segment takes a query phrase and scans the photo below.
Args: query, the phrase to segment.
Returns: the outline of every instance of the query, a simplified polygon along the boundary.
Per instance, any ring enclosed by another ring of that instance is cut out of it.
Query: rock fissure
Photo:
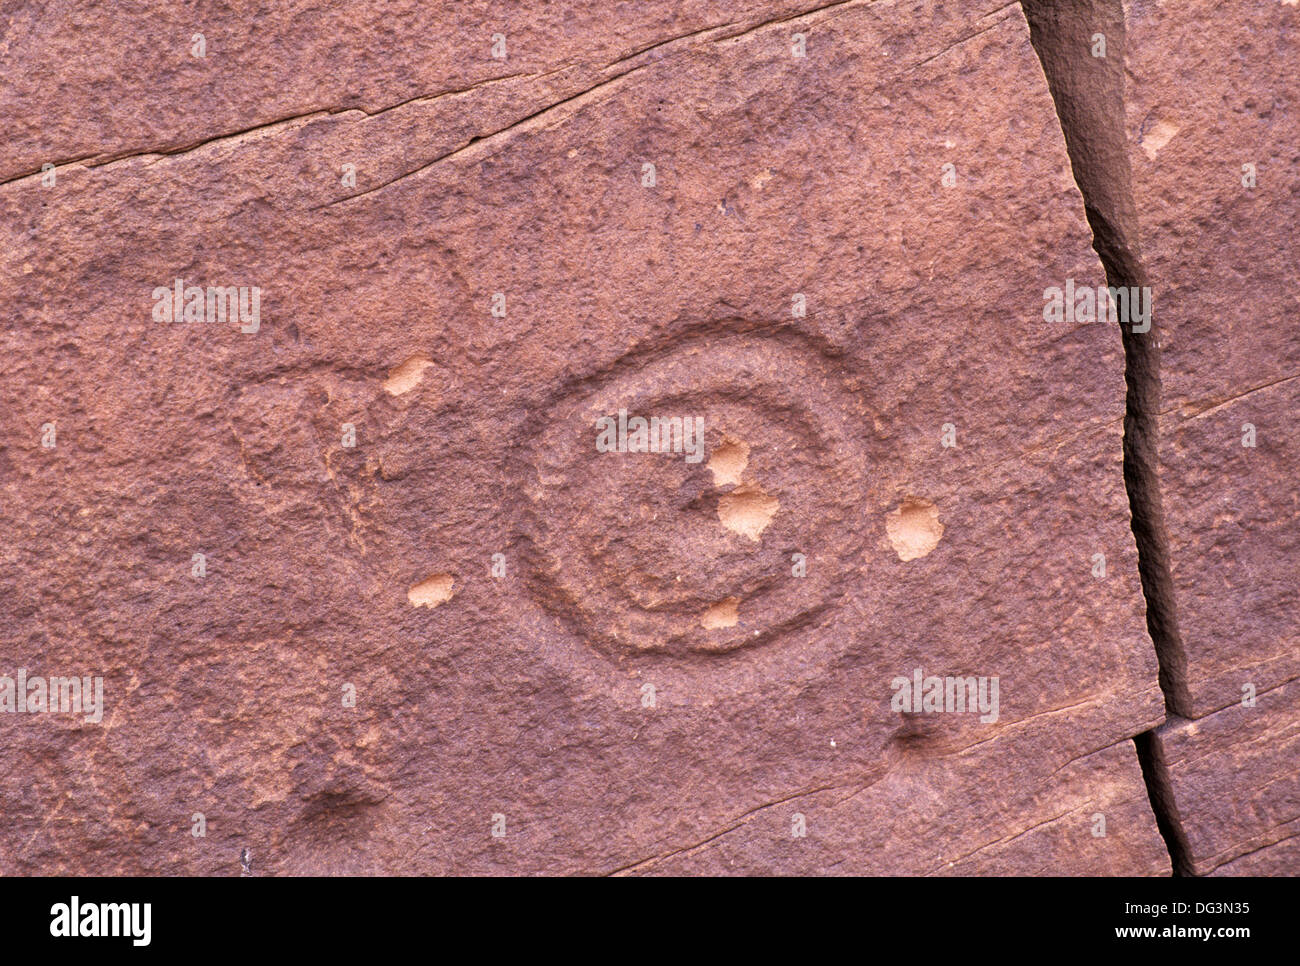
[[[1085,212],[1109,287],[1147,287],[1148,278],[1141,254],[1139,222],[1125,131],[1125,21],[1122,0],[1022,0],[1033,44],[1041,60],[1065,138],[1073,175],[1084,200]],[[1191,715],[1186,653],[1179,628],[1160,484],[1158,447],[1161,392],[1159,327],[1154,323],[1142,334],[1121,323],[1127,389],[1123,441],[1123,467],[1150,635],[1159,663],[1159,680],[1169,715]],[[1169,849],[1175,875],[1191,874],[1186,837],[1180,823],[1167,771],[1157,755],[1158,743],[1150,731],[1134,738],[1156,821]],[[1094,57],[1089,41],[1099,33],[1104,36],[1109,56]]]

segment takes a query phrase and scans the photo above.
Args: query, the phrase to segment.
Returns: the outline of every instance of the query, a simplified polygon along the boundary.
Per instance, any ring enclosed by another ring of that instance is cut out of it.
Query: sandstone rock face
[[[1297,746],[1300,713],[1294,681],[1300,674],[1300,493],[1296,486],[1300,455],[1292,428],[1300,403],[1300,340],[1297,336],[1294,227],[1300,215],[1300,111],[1294,82],[1300,58],[1289,38],[1300,26],[1300,7],[1260,3],[1208,24],[1213,4],[1162,5],[1126,3],[1130,70],[1127,121],[1135,200],[1142,222],[1143,253],[1160,319],[1162,394],[1159,460],[1182,664],[1170,698],[1179,718],[1156,733],[1185,840],[1185,863],[1195,874],[1296,874]]]
[[[1294,226],[1300,214],[1300,111],[1294,82],[1300,58],[1289,36],[1300,28],[1300,7],[1259,3],[1208,26],[1214,4],[1202,2],[1175,6],[1135,2],[1127,9],[1130,81],[1127,120],[1135,200],[1141,219],[1143,252],[1160,320],[1162,385],[1160,467],[1180,634],[1187,661],[1179,711],[1198,718],[1241,700],[1243,684],[1263,691],[1300,676],[1300,587],[1296,579],[1300,548],[1300,493],[1295,485],[1300,455],[1291,427],[1300,397],[1300,344],[1295,323],[1300,297],[1295,282]]]
[[[1300,688],[1294,682],[1265,693],[1251,706],[1238,704],[1195,721],[1171,721],[1157,731],[1195,875],[1295,875],[1297,867],[1296,835],[1300,830],[1300,770],[1295,766],[1300,755]]]
[[[92,11],[76,22],[17,11],[0,55],[30,68],[0,94],[13,143],[0,171],[0,260],[12,321],[1,337],[0,491],[12,512],[0,562],[6,624],[0,675],[103,677],[102,714],[0,713],[17,784],[0,827],[0,871],[11,874],[1169,874],[1134,739],[1166,720],[1125,487],[1125,347],[1116,326],[1043,320],[1045,288],[1105,284],[1048,82],[1019,4],[975,14],[928,0],[847,3],[687,3],[614,12],[591,1],[507,13],[490,3],[353,5],[330,17],[306,2],[239,8],[191,24],[175,13]],[[1250,667],[1277,721],[1294,641],[1271,635],[1289,611],[1283,486],[1288,461],[1280,431],[1232,465],[1229,482],[1264,487],[1230,525],[1256,542],[1225,544],[1214,499],[1193,489],[1213,439],[1187,439],[1191,469],[1168,498],[1171,548],[1183,568],[1214,564],[1210,550],[1264,571]],[[1238,615],[1230,594],[1181,607],[1193,570],[1174,571],[1195,691],[1213,707],[1243,665],[1214,609]],[[1225,785],[1183,765],[1178,721],[1156,735],[1180,814]],[[1243,817],[1226,824],[1197,869],[1225,871],[1264,838]],[[1286,414],[1281,382],[1249,397],[1256,424]],[[1242,357],[1288,344],[1243,327]],[[1215,756],[1244,756],[1226,723]],[[122,37],[102,55],[85,51],[87,35]],[[1252,757],[1264,771],[1282,760],[1280,744]]]

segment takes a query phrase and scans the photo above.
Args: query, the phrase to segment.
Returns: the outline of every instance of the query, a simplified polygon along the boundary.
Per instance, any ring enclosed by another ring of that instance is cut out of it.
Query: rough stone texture
[[[1044,285],[1102,280],[1044,77],[1017,4],[979,15],[934,2],[849,2],[799,16],[798,5],[568,5],[528,18],[485,4],[323,8],[291,3],[194,24],[100,7],[70,20],[17,4],[0,56],[32,67],[0,95],[0,114],[14,133],[0,188],[0,265],[10,317],[0,362],[0,494],[14,512],[0,558],[6,624],[0,671],[104,675],[104,722],[67,715],[0,715],[12,775],[0,835],[0,872],[235,873],[247,848],[255,874],[689,872],[1164,874],[1170,871],[1129,739],[1164,719],[1121,472],[1124,355],[1113,329],[1040,323]],[[596,452],[594,419],[617,410],[705,418],[707,459]],[[1000,719],[891,711],[892,679],[926,673],[1000,676]],[[153,321],[151,291],[180,277],[192,285],[260,285],[262,327]],[[203,29],[209,56],[190,58],[189,34]],[[508,60],[487,54],[497,28],[507,34]],[[790,56],[793,33],[806,33],[808,57]],[[59,162],[54,188],[30,173]],[[193,813],[205,813],[207,837],[190,836]]]
[[[1300,487],[1300,455],[1293,427],[1300,397],[1300,340],[1295,321],[1300,299],[1296,283],[1295,225],[1300,217],[1300,110],[1295,79],[1300,70],[1300,6],[1277,3],[1246,4],[1225,19],[1210,0],[1181,4],[1135,3],[1127,6],[1129,80],[1127,122],[1135,199],[1142,226],[1142,247],[1161,331],[1162,416],[1160,423],[1160,472],[1180,635],[1186,660],[1184,716],[1199,717],[1239,701],[1246,682],[1263,691],[1300,676]],[[1243,186],[1244,164],[1256,166],[1257,186]],[[1256,447],[1242,446],[1245,423],[1255,426]]]
[[[916,754],[924,745],[889,755],[869,784],[810,792],[736,816],[701,842],[668,850],[629,867],[625,872],[667,874],[817,874],[832,873],[950,875],[1169,875],[1170,857],[1152,828],[1152,812],[1131,741],[1125,741],[1063,763],[1057,723],[1049,718],[990,748],[976,744],[952,754]],[[797,813],[806,817],[807,838],[791,838],[791,819]],[[996,790],[990,786],[990,776],[1001,776]]]
[[[1122,3],[1116,0],[1026,0],[1025,6],[1054,96],[1099,249],[1113,285],[1151,285],[1155,295],[1155,328],[1125,336],[1130,388],[1126,426],[1126,469],[1153,641],[1161,657],[1161,681],[1176,722],[1139,746],[1178,872],[1296,873],[1293,848],[1272,843],[1281,812],[1294,814],[1293,763],[1231,727],[1254,728],[1256,718],[1228,713],[1245,695],[1280,687],[1298,675],[1296,562],[1300,547],[1296,448],[1288,428],[1296,410],[1300,347],[1292,320],[1295,307],[1290,231],[1300,205],[1299,130],[1294,96],[1296,12],[1274,3],[1253,5],[1225,18],[1213,4]],[[1218,742],[1195,767],[1166,746],[1185,729],[1195,735],[1201,719],[1218,711]],[[1236,783],[1241,751],[1249,744],[1259,795]],[[1271,701],[1272,736],[1285,733],[1288,711]],[[1248,185],[1242,165],[1252,164],[1259,183]]]
[[[23,69],[7,73],[0,104],[9,138],[0,181],[39,170],[42,164],[83,160],[91,168],[122,157],[154,152],[177,153],[217,137],[257,130],[273,123],[355,111],[372,115],[439,96],[455,97],[484,85],[511,89],[510,80],[528,78],[532,95],[545,95],[549,80],[578,93],[591,83],[591,71],[622,62],[665,41],[711,30],[726,36],[818,6],[805,0],[772,0],[760,6],[713,0],[681,0],[670,5],[619,3],[615,11],[599,3],[534,4],[522,11],[509,4],[456,0],[435,4],[406,0],[336,5],[313,0],[282,0],[186,8],[171,4],[61,3],[8,0],[0,8],[7,31],[0,40],[0,56]],[[505,61],[490,56],[495,33],[508,33]],[[197,35],[202,35],[206,57],[190,56]]]
[[[1196,875],[1295,875],[1298,869],[1296,846],[1300,829],[1300,686],[1293,682],[1256,696],[1254,706],[1235,705],[1195,721],[1172,720],[1157,732]]]
[[[1294,836],[1265,847],[1256,852],[1250,852],[1217,868],[1210,874],[1218,877],[1239,876],[1280,876],[1295,877],[1300,869],[1300,839]]]
[[[1294,230],[1300,214],[1300,112],[1295,81],[1300,65],[1294,38],[1300,30],[1300,7],[1286,4],[1244,5],[1225,18],[1213,3],[1127,5],[1129,81],[1127,121],[1135,200],[1142,222],[1142,252],[1153,289],[1160,330],[1163,401],[1160,422],[1159,467],[1184,670],[1173,695],[1174,708],[1188,718],[1160,729],[1159,740],[1192,871],[1197,874],[1294,875],[1300,871],[1294,840],[1300,807],[1297,785],[1300,713],[1295,681],[1300,675],[1300,488],[1300,454],[1293,429],[1300,402],[1300,347]],[[1243,707],[1243,695],[1259,692],[1257,707]],[[1246,186],[1246,164],[1253,165],[1257,184]]]

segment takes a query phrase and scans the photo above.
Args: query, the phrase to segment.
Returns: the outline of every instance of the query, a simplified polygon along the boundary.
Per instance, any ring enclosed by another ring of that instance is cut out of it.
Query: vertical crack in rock
[[[1156,731],[1147,731],[1135,737],[1134,741],[1142,772],[1159,831],[1164,839],[1170,855],[1174,877],[1190,877],[1195,875],[1188,838],[1182,824],[1173,792],[1171,778]]]
[[[1086,216],[1110,287],[1141,287],[1148,284],[1139,242],[1139,222],[1133,193],[1125,129],[1125,23],[1122,0],[1020,0],[1030,27],[1031,41],[1041,61],[1064,135],[1074,177],[1084,199]],[[1129,325],[1121,325],[1126,364],[1126,409],[1124,421],[1124,472],[1149,630],[1157,655],[1160,683],[1169,715],[1191,716],[1186,655],[1178,625],[1159,480],[1158,419],[1161,393],[1159,332],[1154,321],[1147,333],[1134,333]],[[1166,771],[1158,756],[1153,732],[1134,739],[1158,825],[1169,849],[1176,876],[1190,874],[1190,858]]]

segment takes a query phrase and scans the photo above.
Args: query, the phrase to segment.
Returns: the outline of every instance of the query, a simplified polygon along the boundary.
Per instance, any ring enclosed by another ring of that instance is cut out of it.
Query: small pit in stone
[[[739,620],[738,613],[739,598],[733,596],[724,599],[710,606],[701,617],[701,626],[709,630],[729,628],[736,626]]]
[[[908,561],[926,556],[938,545],[945,528],[939,520],[937,508],[928,501],[909,497],[898,507],[886,515],[886,531],[891,544],[901,561]]]
[[[412,356],[390,371],[383,385],[384,390],[393,395],[400,395],[409,391],[419,384],[423,377],[424,370],[433,365],[432,361],[425,356],[417,354]]]
[[[725,436],[723,441],[712,453],[707,467],[713,474],[715,486],[738,485],[747,466],[750,449],[746,443]]]
[[[435,608],[451,599],[453,595],[454,578],[448,574],[438,574],[430,577],[410,588],[408,592],[408,600],[412,606]]]
[[[1178,124],[1168,119],[1162,119],[1151,127],[1142,138],[1141,145],[1144,152],[1150,160],[1154,161],[1161,150],[1182,130]]]
[[[718,517],[726,528],[754,542],[758,542],[762,534],[779,508],[779,501],[754,484],[744,484],[718,498]]]

